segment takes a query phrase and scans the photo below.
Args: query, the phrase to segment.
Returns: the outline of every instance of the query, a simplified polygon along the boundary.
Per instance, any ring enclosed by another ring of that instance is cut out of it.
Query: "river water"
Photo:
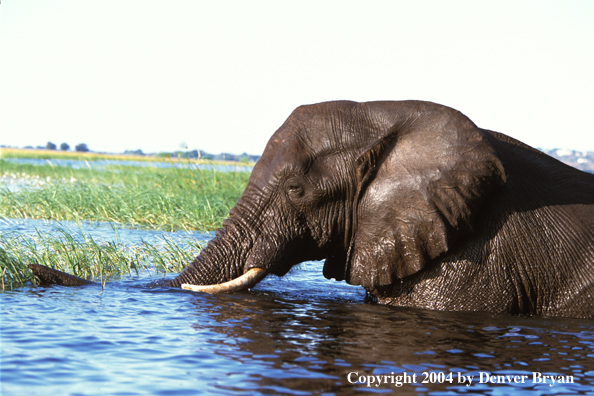
[[[71,287],[38,287],[27,285],[12,291],[0,292],[0,377],[1,395],[285,395],[386,393],[440,395],[505,395],[594,394],[594,320],[500,315],[484,313],[455,313],[381,306],[365,303],[362,289],[322,278],[322,262],[308,262],[294,269],[284,278],[268,277],[250,291],[225,295],[211,295],[175,289],[145,287],[160,276],[150,271],[110,283],[102,290],[100,286]],[[49,232],[56,224],[49,222],[6,221],[0,224],[0,232]],[[84,232],[96,238],[108,238],[114,231],[109,224],[61,224],[60,228],[71,227],[72,232]],[[118,229],[119,240],[135,243],[169,233]],[[544,376],[553,376],[566,382],[546,380]],[[210,237],[196,234],[197,239]]]

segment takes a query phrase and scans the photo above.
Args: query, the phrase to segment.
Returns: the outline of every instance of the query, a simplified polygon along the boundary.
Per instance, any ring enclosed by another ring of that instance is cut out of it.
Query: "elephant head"
[[[170,282],[169,286],[223,284],[249,274],[247,283],[239,281],[239,288],[253,285],[267,274],[285,275],[293,265],[304,261],[325,259],[323,276],[370,288],[384,286],[422,270],[430,261],[447,252],[462,238],[473,231],[474,221],[490,191],[505,183],[506,177],[503,166],[482,131],[460,112],[434,103],[416,101],[359,103],[347,101],[338,101],[302,106],[296,109],[270,139],[261,158],[254,167],[246,188],[221,228],[197,258],[177,277]],[[252,276],[251,268],[260,273]]]

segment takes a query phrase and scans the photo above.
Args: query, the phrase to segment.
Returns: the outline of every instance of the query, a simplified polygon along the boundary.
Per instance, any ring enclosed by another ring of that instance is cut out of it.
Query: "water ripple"
[[[362,289],[322,278],[322,263],[310,262],[293,270],[284,278],[268,277],[250,292],[216,296],[162,288],[149,289],[141,287],[154,279],[145,274],[124,278],[105,287],[35,287],[28,285],[16,290],[0,292],[1,376],[2,395],[114,395],[279,394],[306,395],[323,393],[346,395],[364,392],[389,393],[394,392],[439,395],[468,394],[514,395],[535,394],[590,394],[594,384],[594,320],[511,316],[479,313],[452,313],[381,306],[363,303],[364,293]],[[481,381],[481,374],[483,379],[527,375],[529,379],[523,383],[497,383]],[[534,382],[534,374],[573,378],[575,383]],[[415,374],[416,382],[395,386],[396,377]],[[359,382],[369,376],[379,376],[387,381],[377,386]],[[458,381],[472,377],[471,385]]]

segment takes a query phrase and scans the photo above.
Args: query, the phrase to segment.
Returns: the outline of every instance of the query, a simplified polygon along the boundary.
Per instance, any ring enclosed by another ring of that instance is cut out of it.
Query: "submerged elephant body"
[[[417,101],[360,103],[343,101],[302,106],[295,110],[271,138],[260,160],[255,166],[245,190],[214,239],[180,275],[169,282],[169,286],[217,284],[233,280],[254,267],[282,277],[293,265],[303,261],[325,259],[324,276],[367,288],[380,303],[443,310],[464,310],[585,317],[594,317],[594,176],[577,170],[503,134],[481,129],[458,111],[434,103]]]

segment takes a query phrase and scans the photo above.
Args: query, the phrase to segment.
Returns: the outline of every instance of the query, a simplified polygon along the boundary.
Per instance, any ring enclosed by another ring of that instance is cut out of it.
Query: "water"
[[[117,160],[99,160],[87,161],[63,159],[41,159],[19,158],[9,158],[4,160],[10,162],[22,164],[59,166],[64,167],[70,167],[76,169],[84,168],[95,169],[103,169],[108,166],[117,165],[122,166],[145,167],[168,168],[174,167],[177,168],[188,168],[188,166],[198,169],[209,170],[214,170],[222,172],[251,172],[253,168],[251,166],[233,165],[205,164],[196,164],[188,162],[129,161]]]
[[[128,228],[124,226],[114,223],[94,221],[83,221],[79,222],[67,221],[55,221],[28,219],[0,219],[0,233],[7,234],[12,232],[31,235],[35,234],[38,230],[41,234],[55,234],[66,233],[72,236],[78,242],[84,242],[84,235],[91,235],[94,239],[105,240],[110,240],[115,241],[117,237],[122,242],[127,245],[141,244],[143,241],[150,244],[155,244],[161,242],[165,236],[174,240],[191,238],[206,242],[214,236],[214,232],[205,234],[197,232],[187,231],[168,232],[155,230],[145,230]]]
[[[197,395],[202,394],[285,395],[385,393],[441,395],[472,394],[507,395],[594,394],[594,320],[499,315],[482,313],[454,313],[381,306],[365,303],[362,289],[322,278],[322,263],[312,262],[293,269],[285,278],[268,277],[249,292],[215,296],[175,289],[143,287],[159,276],[151,272],[108,284],[104,290],[97,286],[71,288],[25,286],[13,291],[0,292],[1,395]],[[119,237],[133,243],[144,232],[144,240],[153,237],[148,230],[131,233],[118,228]],[[83,231],[95,236],[97,232],[108,235],[111,225],[83,225]],[[24,232],[30,232],[33,227],[53,227],[52,223],[12,222]],[[555,374],[575,383],[541,383],[538,376]],[[384,375],[388,382],[367,387],[368,375]],[[410,383],[394,385],[405,372]],[[508,383],[484,383],[488,374],[495,381],[502,379]],[[11,227],[5,222],[0,233]]]

